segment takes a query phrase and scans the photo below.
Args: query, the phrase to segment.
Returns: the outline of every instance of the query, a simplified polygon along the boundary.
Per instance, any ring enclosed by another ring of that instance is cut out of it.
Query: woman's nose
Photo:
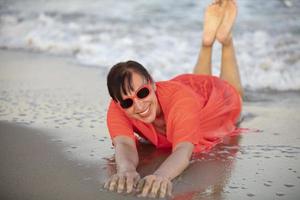
[[[135,106],[137,110],[139,110],[143,109],[143,104],[142,100],[141,100],[137,98],[135,98],[134,101],[134,106]]]

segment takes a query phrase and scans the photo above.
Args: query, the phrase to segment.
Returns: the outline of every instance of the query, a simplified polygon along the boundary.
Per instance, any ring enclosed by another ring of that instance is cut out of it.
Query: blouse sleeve
[[[111,140],[112,139],[117,136],[127,136],[131,138],[135,141],[135,137],[133,132],[133,128],[132,124],[126,115],[116,104],[112,99],[111,101],[108,109],[107,116],[107,124],[110,136],[111,136]]]

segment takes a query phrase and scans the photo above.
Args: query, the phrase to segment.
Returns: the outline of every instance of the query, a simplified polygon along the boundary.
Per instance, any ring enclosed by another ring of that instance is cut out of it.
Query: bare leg
[[[197,63],[194,69],[194,74],[199,74],[212,75],[211,66],[212,48],[212,46],[206,46],[202,45],[198,58]]]
[[[200,52],[198,58],[197,63],[194,69],[194,73],[197,74],[205,74],[210,75],[212,74],[211,67],[212,47],[216,37],[218,27],[219,27],[222,21],[224,10],[221,6],[221,4],[220,0],[216,0],[206,8],[204,18],[203,33],[202,44]]]
[[[219,28],[217,33],[217,37],[218,41],[222,43],[222,50],[221,69],[220,78],[227,81],[228,82],[235,87],[242,97],[243,97],[243,90],[240,77],[238,66],[235,53],[233,41],[231,34],[231,30],[233,26],[236,16],[237,11],[237,7],[235,1],[236,0],[224,0],[222,1],[226,1],[224,16],[222,23]],[[219,39],[218,36],[223,36]]]
[[[194,74],[203,74],[212,75],[211,65],[212,49],[213,44],[216,36],[218,41],[222,44],[222,54],[221,69],[220,78],[228,82],[235,87],[243,98],[243,90],[241,82],[233,43],[232,39],[231,32],[236,16],[237,8],[235,0],[221,0],[221,2],[217,1],[210,5],[206,10],[204,23],[204,27],[203,36],[202,46],[198,58],[197,63],[194,69]],[[217,21],[221,21],[221,24],[218,24]],[[219,18],[215,17],[219,15]]]
[[[235,51],[233,41],[231,36],[229,36],[223,44],[222,49],[222,54],[221,69],[220,78],[227,81],[228,82],[237,89],[238,93],[239,91],[240,94],[242,98],[244,94],[241,82],[238,66],[235,54]]]

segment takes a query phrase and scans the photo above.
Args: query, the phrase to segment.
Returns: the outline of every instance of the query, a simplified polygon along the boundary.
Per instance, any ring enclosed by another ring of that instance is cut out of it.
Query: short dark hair
[[[123,94],[127,95],[129,91],[133,91],[134,89],[132,85],[132,73],[134,72],[142,76],[146,79],[146,81],[151,83],[154,81],[153,80],[151,76],[145,68],[144,66],[139,63],[135,61],[130,60],[125,62],[120,62],[114,65],[110,70],[107,76],[107,84],[108,90],[110,95],[114,101],[119,101],[119,102],[123,100],[122,97],[121,92],[122,90]]]

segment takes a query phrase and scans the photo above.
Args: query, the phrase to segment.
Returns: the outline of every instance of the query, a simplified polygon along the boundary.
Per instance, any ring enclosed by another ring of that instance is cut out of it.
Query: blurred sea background
[[[71,57],[76,62],[85,67],[95,67],[106,71],[114,64],[118,62],[133,59],[138,61],[148,68],[156,80],[165,80],[178,74],[191,72],[196,61],[201,43],[204,8],[211,2],[207,0],[182,0],[178,1],[168,0],[124,0],[120,1],[104,0],[67,0],[63,1],[53,0],[0,0],[0,48],[34,52],[56,55],[60,57]],[[300,0],[238,0],[239,12],[237,21],[234,30],[234,37],[239,65],[244,87],[249,90],[300,90]],[[216,45],[213,61],[214,67],[213,71],[216,76],[219,72],[220,60],[220,45]]]

